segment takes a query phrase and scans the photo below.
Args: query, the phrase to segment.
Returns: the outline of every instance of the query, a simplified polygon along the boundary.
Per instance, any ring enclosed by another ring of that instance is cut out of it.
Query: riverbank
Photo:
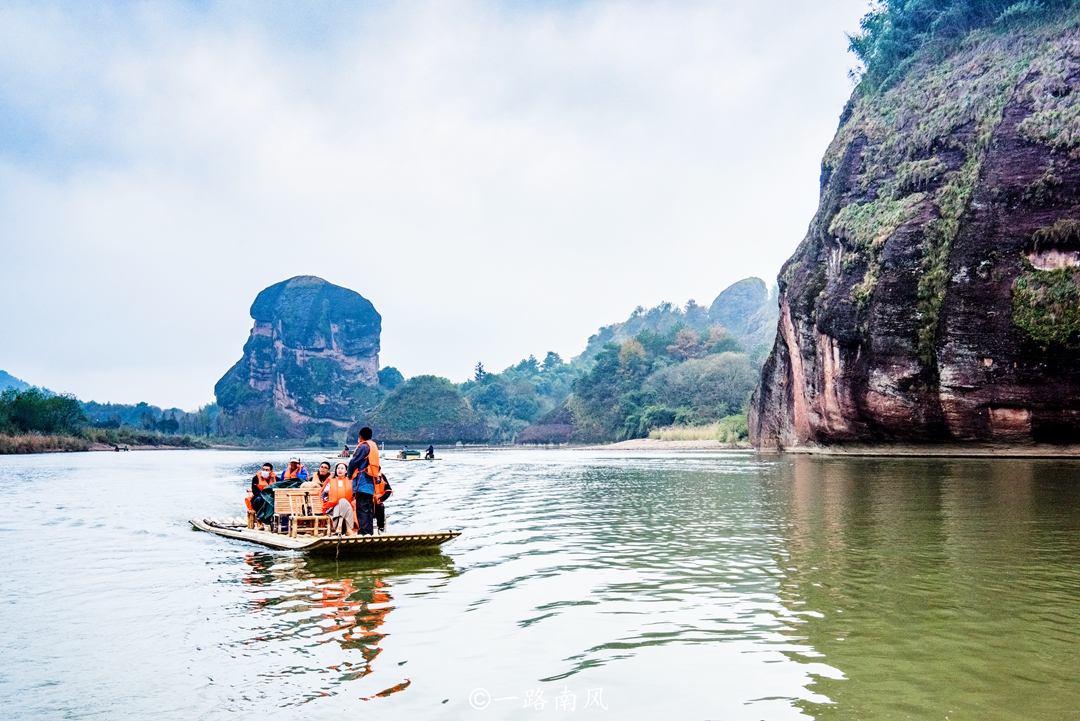
[[[0,434],[0,455],[13,455],[47,453],[100,451],[114,451],[117,446],[129,450],[168,450],[208,448],[210,445],[201,440],[185,436],[170,436],[152,433],[124,433],[117,435],[115,431],[104,431],[95,428],[88,435],[89,437],[59,434],[22,434],[14,435]]]
[[[1022,446],[1014,446],[987,444],[951,444],[929,445],[901,444],[875,445],[804,446],[785,448],[780,451],[773,449],[759,449],[759,452],[774,453],[779,452],[795,454],[842,457],[937,457],[950,458],[973,457],[1022,458],[1080,458],[1080,445],[1060,445],[1038,444]]]
[[[748,450],[752,447],[747,442],[726,443],[715,440],[663,440],[647,438],[645,439],[633,439],[615,443],[579,447],[580,450],[631,450],[635,451],[644,450],[731,450],[735,449]]]
[[[34,434],[14,435],[6,435],[0,434],[0,455],[69,452],[78,452],[91,450],[93,444],[86,439],[72,436],[58,435],[38,435]]]

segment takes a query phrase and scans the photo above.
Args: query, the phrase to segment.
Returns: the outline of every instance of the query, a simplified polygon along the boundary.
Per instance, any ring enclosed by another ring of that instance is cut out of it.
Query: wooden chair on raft
[[[315,536],[330,535],[331,518],[323,514],[323,506],[319,489],[277,489],[274,493],[274,515],[273,532],[284,533],[286,523],[288,534],[292,537],[309,534]]]

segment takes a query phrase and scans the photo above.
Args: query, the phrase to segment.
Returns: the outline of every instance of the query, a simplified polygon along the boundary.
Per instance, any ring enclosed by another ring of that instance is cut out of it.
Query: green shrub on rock
[[[1014,283],[1012,304],[1014,324],[1033,340],[1043,345],[1055,344],[1073,346],[1080,340],[1080,268],[1062,268],[1045,271],[1030,269],[1019,276]]]

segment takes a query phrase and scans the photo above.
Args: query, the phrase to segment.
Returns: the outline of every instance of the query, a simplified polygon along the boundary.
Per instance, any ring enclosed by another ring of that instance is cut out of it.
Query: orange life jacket
[[[329,478],[321,491],[321,495],[325,496],[323,508],[325,512],[329,512],[343,498],[351,503],[353,502],[352,481],[346,477],[339,477],[335,475]]]
[[[298,479],[301,468],[302,469],[307,470],[302,464],[298,464],[296,471],[290,471],[288,467],[283,471],[283,476],[282,480],[289,480]]]
[[[261,471],[256,474],[257,482],[257,486],[260,491],[264,490],[267,486],[276,481],[275,475],[271,472],[267,478],[262,478]],[[254,497],[250,488],[247,492],[245,499],[245,504],[248,511],[253,511],[252,498]]]
[[[381,474],[381,468],[378,449],[376,444],[373,440],[361,441],[368,445],[369,453],[367,457],[368,465],[365,469],[365,473],[373,478],[378,478]]]
[[[375,505],[382,505],[382,501],[380,499],[384,493],[386,493],[388,484],[384,476],[381,474],[373,480],[374,491],[373,498]],[[392,489],[389,494],[392,495]]]

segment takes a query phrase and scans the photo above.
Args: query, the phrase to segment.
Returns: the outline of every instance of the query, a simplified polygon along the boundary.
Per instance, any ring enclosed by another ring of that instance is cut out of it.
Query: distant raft
[[[442,460],[442,458],[438,457],[429,458],[417,456],[410,456],[412,455],[404,457],[390,457],[389,459],[385,458],[382,460],[405,461],[435,461]]]
[[[277,550],[287,550],[324,555],[354,556],[371,556],[385,554],[418,553],[435,551],[444,543],[460,536],[462,531],[448,530],[439,532],[377,535],[333,535],[292,537],[286,534],[250,529],[242,525],[232,525],[206,518],[190,520],[191,524],[195,529],[234,539],[246,541]]]

